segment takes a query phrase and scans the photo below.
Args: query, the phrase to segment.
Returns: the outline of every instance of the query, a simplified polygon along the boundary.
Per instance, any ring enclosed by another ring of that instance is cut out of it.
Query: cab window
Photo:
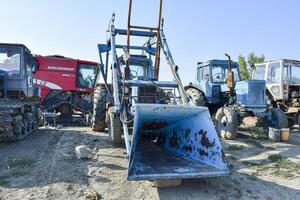
[[[256,80],[264,80],[265,78],[265,72],[266,66],[265,64],[263,65],[257,65],[255,68],[254,74],[253,75],[253,79]]]
[[[270,63],[268,66],[268,71],[267,82],[274,83],[279,83],[280,81],[281,74],[280,67],[280,62],[275,62],[277,63]]]
[[[78,71],[77,81],[77,85],[82,88],[94,88],[95,83],[98,71],[98,67],[96,65],[84,64],[79,64]]]

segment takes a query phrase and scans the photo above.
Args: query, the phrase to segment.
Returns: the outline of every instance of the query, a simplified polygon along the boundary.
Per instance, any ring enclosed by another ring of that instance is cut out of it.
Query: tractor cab
[[[29,49],[25,45],[21,44],[12,44],[0,43],[0,84],[1,92],[0,97],[20,97],[33,96],[34,86],[33,88],[32,74],[34,70],[35,72],[36,66],[33,57]]]
[[[199,61],[197,68],[196,80],[195,84],[200,86],[202,89],[208,102],[214,104],[220,104],[222,99],[222,93],[225,92],[229,91],[227,84],[228,62],[227,60],[210,60],[204,63],[200,62]],[[231,70],[233,71],[234,75],[234,82],[237,82],[241,80],[239,68],[238,64],[236,62],[232,62],[231,65]]]
[[[299,93],[300,85],[300,61],[283,59],[283,60],[274,61],[258,64],[252,69],[252,79],[257,80],[265,80],[267,89],[272,98],[277,101],[279,100],[283,100],[287,101],[291,97],[290,93],[293,93],[293,96],[296,97],[300,96],[300,91]]]
[[[129,79],[136,80],[154,80],[154,76],[152,62],[147,56],[143,55],[131,55],[127,58],[128,64],[129,62],[130,74]],[[119,60],[120,60],[120,63],[125,67],[121,67],[122,70],[123,68],[123,74],[127,73],[125,71],[126,60],[125,62],[124,56],[121,56]]]
[[[266,80],[266,91],[268,100],[272,103],[273,107],[278,107],[283,110],[286,114],[289,120],[290,125],[296,124],[300,124],[300,65],[300,61],[294,60],[283,59],[281,60],[273,61],[257,64],[253,66],[252,73],[252,79],[257,80]]]

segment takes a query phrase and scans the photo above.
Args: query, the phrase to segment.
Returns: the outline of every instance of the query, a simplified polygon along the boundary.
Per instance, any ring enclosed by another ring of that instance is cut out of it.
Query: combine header
[[[207,108],[188,104],[189,100],[184,91],[183,85],[178,74],[178,68],[175,64],[170,51],[163,30],[162,17],[162,1],[160,1],[158,27],[151,27],[135,26],[131,25],[131,12],[132,0],[129,0],[128,29],[117,29],[114,24],[115,18],[114,13],[110,22],[108,33],[109,37],[106,44],[98,44],[100,59],[100,70],[104,83],[100,86],[95,100],[96,106],[94,115],[101,116],[107,116],[107,125],[102,121],[101,127],[108,126],[108,131],[113,144],[120,144],[123,135],[129,160],[128,175],[128,180],[152,180],[175,179],[224,176],[229,174],[229,168],[221,144]],[[161,49],[165,57],[173,77],[173,81],[159,81],[160,55]],[[147,38],[143,45],[131,45],[131,37]],[[116,36],[127,36],[127,45],[116,44]],[[109,82],[108,73],[112,77]]]

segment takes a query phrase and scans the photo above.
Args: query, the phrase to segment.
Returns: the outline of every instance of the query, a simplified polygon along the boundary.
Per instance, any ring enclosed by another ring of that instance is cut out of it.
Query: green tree
[[[265,58],[263,54],[260,56],[256,56],[254,52],[252,52],[248,54],[247,61],[250,66],[255,65],[253,64],[264,62],[265,60]]]
[[[241,76],[242,80],[247,80],[249,79],[249,75],[247,67],[247,64],[244,56],[240,55],[238,57],[238,63],[240,67]]]

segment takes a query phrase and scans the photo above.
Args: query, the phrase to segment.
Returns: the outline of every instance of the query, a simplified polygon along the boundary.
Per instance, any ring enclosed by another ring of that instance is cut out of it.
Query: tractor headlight
[[[241,105],[243,103],[239,100],[237,100],[236,103],[237,105]]]
[[[125,94],[129,94],[129,88],[128,87],[124,87],[124,92]]]
[[[270,99],[266,99],[266,101],[265,101],[267,105],[271,105],[271,100]]]
[[[272,86],[271,89],[270,89],[272,93],[276,96],[280,96],[280,90],[279,86]]]
[[[167,92],[167,96],[169,99],[173,98],[173,93],[170,91]]]

